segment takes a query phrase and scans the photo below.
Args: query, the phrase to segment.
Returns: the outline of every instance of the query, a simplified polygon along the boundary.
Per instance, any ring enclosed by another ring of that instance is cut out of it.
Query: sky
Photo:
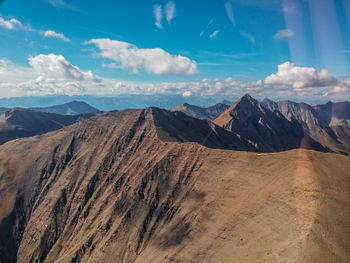
[[[180,94],[185,97],[196,96],[210,96],[220,98],[232,98],[248,93],[258,98],[269,97],[274,99],[285,98],[297,98],[305,100],[350,100],[350,1],[346,0],[146,0],[103,0],[99,1],[85,0],[35,0],[31,1],[9,0],[0,1],[0,97],[65,94],[70,95],[167,94]]]

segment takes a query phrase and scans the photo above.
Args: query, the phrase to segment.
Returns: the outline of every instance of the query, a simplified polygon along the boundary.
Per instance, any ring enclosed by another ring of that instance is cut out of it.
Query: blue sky
[[[51,54],[62,56],[64,60],[84,73],[78,78],[87,81],[91,80],[82,76],[89,71],[100,79],[106,86],[111,85],[112,81],[136,84],[158,84],[153,92],[160,92],[159,83],[198,83],[209,78],[205,85],[214,85],[217,78],[224,86],[228,77],[240,84],[229,84],[240,91],[258,92],[269,94],[279,86],[279,93],[282,86],[291,86],[290,94],[301,96],[318,96],[331,97],[337,87],[339,96],[349,96],[348,78],[350,70],[350,3],[344,0],[202,0],[142,1],[138,0],[120,1],[99,1],[55,0],[36,0],[30,1],[4,0],[0,6],[0,59],[6,60],[7,69],[2,69],[3,75],[11,69],[21,72],[27,76],[21,83],[12,83],[9,76],[6,84],[19,91],[19,85],[29,81],[34,67],[35,78],[64,79],[61,75],[46,72],[42,63],[62,63],[54,58],[40,57],[41,68],[38,73],[38,58],[29,65],[28,59]],[[287,62],[293,63],[293,67],[287,70],[287,76],[278,73],[277,66]],[[52,93],[66,93],[64,89],[60,90],[61,81],[52,88],[46,88]],[[290,79],[294,71],[301,71],[302,77],[295,80]],[[114,82],[110,92],[105,86],[102,93],[117,93]],[[277,74],[277,80],[264,82],[270,74]],[[325,68],[330,76],[316,75]],[[13,94],[0,90],[0,96],[10,96]],[[261,80],[264,87],[259,89],[255,82]],[[37,94],[46,91],[41,83],[41,90],[37,88]],[[313,88],[302,92],[299,87]],[[216,92],[206,90],[205,94],[212,95]],[[187,94],[195,94],[197,90],[189,90]],[[61,70],[68,74],[69,67]],[[34,91],[35,87],[30,86],[27,90]],[[308,68],[315,71],[308,75]],[[159,60],[170,60],[159,64]],[[126,43],[130,46],[125,47],[120,43]],[[102,43],[101,38],[110,41]],[[122,92],[129,92],[126,86]],[[129,89],[135,92],[135,86]],[[137,90],[153,89],[149,87]],[[215,91],[221,92],[216,86]],[[180,59],[175,57],[181,55]]]

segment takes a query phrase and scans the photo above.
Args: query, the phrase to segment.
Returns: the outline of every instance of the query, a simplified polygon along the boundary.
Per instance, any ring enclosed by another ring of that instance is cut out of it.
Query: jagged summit
[[[240,135],[245,139],[251,141],[256,147],[257,151],[281,151],[301,147],[327,151],[326,149],[305,134],[302,127],[299,123],[287,120],[279,111],[272,111],[262,105],[248,94],[246,94],[213,122],[216,124]]]

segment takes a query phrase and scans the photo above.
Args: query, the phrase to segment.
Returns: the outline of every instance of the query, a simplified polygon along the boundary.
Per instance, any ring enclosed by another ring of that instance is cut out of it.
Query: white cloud
[[[2,80],[0,84],[0,93],[4,96],[42,95],[49,94],[81,94],[101,85],[102,80],[90,71],[84,72],[77,67],[69,63],[63,56],[59,55],[50,54],[48,55],[40,55],[28,58],[30,67],[23,67],[15,65],[11,62],[5,59],[0,59],[0,79]]]
[[[171,1],[170,1],[166,4],[165,9],[166,18],[169,25],[175,16],[175,12],[176,8],[175,4]]]
[[[197,64],[196,62],[186,57],[179,55],[172,55],[160,48],[144,49],[137,48],[136,46],[126,42],[107,39],[92,39],[86,43],[95,44],[101,51],[101,56],[105,58],[111,59],[119,63],[122,69],[131,69],[134,74],[138,73],[140,69],[144,70],[148,73],[160,75],[174,75],[178,74],[187,75],[193,75],[198,73]]]
[[[192,92],[190,91],[186,91],[181,95],[184,97],[188,97],[192,96]]]
[[[44,37],[49,38],[58,38],[63,40],[67,42],[68,42],[71,40],[64,35],[65,34],[54,32],[56,31],[50,30],[46,30],[48,31],[41,31],[41,33]]]
[[[278,39],[289,38],[294,36],[294,32],[292,30],[288,29],[283,29],[285,30],[280,30],[274,35],[274,39]]]
[[[100,79],[90,71],[85,72],[81,71],[78,67],[73,65],[66,60],[62,55],[57,55],[53,54],[45,55],[41,54],[34,57],[29,57],[29,63],[32,67],[35,72],[42,76],[57,79],[83,80],[98,81]]]
[[[155,20],[155,24],[158,29],[162,29],[163,28],[162,23],[163,14],[162,13],[162,9],[161,5],[154,5],[153,11]]]
[[[264,83],[270,85],[275,85],[291,87],[294,89],[300,89],[312,87],[322,87],[329,86],[337,84],[337,81],[327,70],[323,69],[319,72],[315,69],[310,67],[297,67],[292,63],[286,62],[279,65],[278,68],[278,72],[269,76],[265,78]]]
[[[225,5],[226,13],[229,19],[233,26],[235,26],[236,25],[235,20],[235,19],[232,6],[232,2],[231,0],[227,0],[225,3]]]
[[[13,30],[17,28],[22,26],[22,23],[16,19],[15,18],[9,19],[11,20],[6,20],[2,17],[0,17],[0,27],[3,27],[9,30]]]
[[[211,33],[209,37],[212,39],[216,39],[220,31],[219,30],[215,30],[212,34]]]
[[[243,37],[253,44],[254,44],[256,40],[255,39],[255,38],[251,33],[241,30],[239,32],[242,37]]]
[[[277,73],[273,74],[262,80],[247,82],[236,80],[232,78],[220,79],[201,79],[193,81],[149,83],[126,82],[114,79],[99,78],[90,71],[83,71],[68,62],[62,55],[41,55],[30,58],[30,63],[28,67],[17,66],[7,59],[0,59],[0,96],[46,95],[54,94],[83,95],[81,94],[104,95],[131,94],[157,94],[187,96],[210,96],[218,99],[239,97],[246,93],[258,98],[268,97],[272,99],[293,99],[298,98],[306,101],[310,99],[337,100],[345,100],[350,98],[350,78],[343,78],[337,79],[325,71],[318,72],[312,68],[296,67],[288,62],[280,65]]]
[[[207,30],[212,23],[213,23],[214,19],[215,18],[211,18],[208,23],[202,31],[201,30],[200,37],[202,37],[203,35]]]
[[[102,67],[107,68],[114,69],[119,68],[117,64],[113,62],[109,62],[111,63],[102,63]]]
[[[48,1],[53,7],[57,8],[68,9],[76,11],[79,9],[67,3],[63,0],[48,0]]]

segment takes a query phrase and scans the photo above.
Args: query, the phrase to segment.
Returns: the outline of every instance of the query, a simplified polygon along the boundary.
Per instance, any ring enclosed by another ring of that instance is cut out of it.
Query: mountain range
[[[99,110],[82,101],[72,101],[67,103],[48,107],[41,107],[31,108],[31,110],[43,112],[59,114],[64,115],[73,115],[86,114],[98,112]]]
[[[53,105],[57,105],[74,101],[84,101],[93,107],[103,111],[120,110],[134,108],[143,108],[153,106],[167,109],[171,109],[182,103],[188,103],[198,105],[208,106],[217,102],[217,99],[210,97],[195,96],[185,97],[180,94],[179,95],[161,94],[154,94],[150,95],[144,94],[119,94],[121,95],[105,96],[82,95],[80,96],[56,95],[46,96],[30,96],[7,98],[0,98],[0,103],[1,107],[10,108],[19,107],[26,108],[49,107]],[[230,103],[227,101],[222,101],[225,103]]]
[[[325,104],[311,105],[304,103],[298,103],[287,101],[274,102],[265,98],[261,103],[264,107],[282,113],[288,120],[295,120],[302,124],[305,132],[312,138],[331,150],[335,152],[346,154],[350,153],[350,102],[329,102]]]
[[[265,151],[270,152],[291,149],[300,147],[304,148],[341,153],[346,155],[350,154],[350,102],[329,102],[325,104],[318,104],[312,105],[304,103],[298,103],[290,101],[281,101],[277,102],[267,99],[265,99],[259,102],[247,94],[230,107],[215,108],[218,109],[215,115],[210,115],[206,112],[212,107],[204,108],[187,104],[180,105],[173,110],[185,112],[189,116],[211,120],[218,125],[237,133],[244,138],[252,142],[255,146],[257,151]]]
[[[350,174],[349,156],[334,153],[306,132],[305,122],[286,116],[278,109],[270,109],[247,94],[227,109],[213,121],[191,117],[180,111],[170,111],[153,107],[104,113],[42,135],[10,141],[0,146],[0,250],[0,262],[211,262],[341,262],[348,262],[350,257]],[[347,115],[336,114],[337,121]]]

